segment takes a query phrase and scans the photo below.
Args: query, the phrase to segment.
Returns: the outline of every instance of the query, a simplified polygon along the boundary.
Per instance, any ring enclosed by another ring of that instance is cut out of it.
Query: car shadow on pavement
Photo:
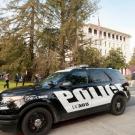
[[[85,116],[81,116],[81,117],[69,120],[58,123],[53,125],[52,129],[56,129],[61,127],[70,125],[75,124],[82,122],[84,122],[88,120],[89,119],[95,119],[95,118],[100,116],[100,117],[109,113],[105,112],[99,112],[101,113],[97,113]]]
[[[84,116],[77,118],[65,121],[57,123],[52,126],[52,133],[53,131],[54,130],[58,128],[63,127],[70,125],[75,124],[86,121],[89,119],[93,119],[100,116],[100,117],[109,113],[105,112],[101,112],[99,113],[93,114],[85,116]],[[23,133],[15,133],[17,134],[12,134],[15,135],[23,135]]]

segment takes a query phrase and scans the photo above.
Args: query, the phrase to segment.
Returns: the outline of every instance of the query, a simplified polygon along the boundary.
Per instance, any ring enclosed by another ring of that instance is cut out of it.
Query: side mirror
[[[60,84],[60,88],[64,89],[68,88],[72,86],[72,83],[69,81],[65,82],[63,82]]]
[[[55,86],[55,84],[51,81],[49,82],[48,83],[48,84],[51,88]]]

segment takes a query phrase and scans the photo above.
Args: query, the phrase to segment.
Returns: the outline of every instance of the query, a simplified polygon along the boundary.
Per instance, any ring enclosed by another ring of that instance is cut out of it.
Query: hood
[[[24,95],[30,93],[36,89],[37,88],[33,85],[29,85],[31,86],[23,86],[9,89],[6,90],[1,93],[3,95]]]
[[[43,92],[42,94],[42,90],[41,86],[31,85],[30,86],[20,87],[18,87],[6,90],[0,94],[0,110],[15,109],[17,109],[21,107],[28,102],[32,101],[33,100],[45,99],[48,98],[48,95],[44,94],[47,93],[43,91]]]

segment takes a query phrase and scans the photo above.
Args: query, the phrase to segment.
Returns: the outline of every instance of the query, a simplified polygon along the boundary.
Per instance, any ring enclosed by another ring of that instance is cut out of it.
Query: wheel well
[[[55,118],[54,113],[52,111],[49,106],[42,103],[37,103],[35,104],[29,105],[24,108],[20,113],[19,115],[20,117],[18,123],[18,127],[16,127],[20,130],[18,131],[21,131],[21,127],[22,121],[26,114],[31,110],[35,108],[39,108],[40,107],[44,108],[48,110],[52,116],[53,122],[54,124]]]
[[[112,99],[111,104],[113,100],[116,96],[118,96],[119,95],[125,97],[126,99],[126,96],[124,92],[117,92]]]

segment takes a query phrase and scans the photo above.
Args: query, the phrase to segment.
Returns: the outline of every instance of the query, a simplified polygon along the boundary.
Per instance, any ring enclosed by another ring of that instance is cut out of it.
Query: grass
[[[8,88],[4,88],[5,81],[0,81],[0,92],[4,91],[6,89]],[[15,88],[16,87],[16,83],[14,81],[10,81],[9,84],[9,88]],[[23,85],[27,86],[28,85],[32,85],[34,83],[26,83]],[[18,83],[18,86],[22,86],[22,83]]]

